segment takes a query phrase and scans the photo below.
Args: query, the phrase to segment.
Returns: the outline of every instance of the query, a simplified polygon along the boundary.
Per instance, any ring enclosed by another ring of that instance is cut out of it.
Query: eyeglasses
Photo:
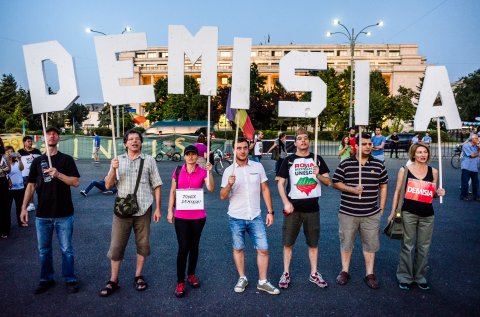
[[[141,141],[141,139],[139,138],[128,138],[127,141]]]

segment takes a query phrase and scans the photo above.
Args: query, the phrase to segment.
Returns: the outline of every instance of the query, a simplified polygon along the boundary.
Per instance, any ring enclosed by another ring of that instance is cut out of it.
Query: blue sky
[[[415,0],[325,1],[321,0],[273,1],[264,0],[220,1],[215,0],[191,1],[139,0],[135,1],[113,0],[82,1],[56,0],[0,0],[0,74],[13,74],[20,86],[28,89],[22,49],[22,45],[54,40],[58,40],[75,59],[80,98],[77,102],[86,103],[103,102],[92,34],[85,33],[85,28],[89,27],[110,34],[119,34],[127,24],[136,32],[147,32],[148,46],[167,45],[168,24],[184,24],[194,35],[201,26],[217,26],[219,30],[219,44],[232,45],[234,37],[251,37],[254,45],[262,42],[269,33],[273,44],[312,44],[345,43],[343,36],[327,38],[324,32],[340,30],[332,25],[333,19],[338,18],[348,27],[357,29],[380,20],[385,22],[384,28],[372,30],[372,37],[361,37],[360,43],[409,44],[419,44],[419,54],[426,56],[428,64],[446,66],[452,82],[480,68],[480,38],[477,33],[480,28],[480,0]]]

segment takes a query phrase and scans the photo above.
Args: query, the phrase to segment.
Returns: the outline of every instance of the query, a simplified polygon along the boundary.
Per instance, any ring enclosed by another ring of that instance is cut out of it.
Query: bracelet
[[[274,211],[273,210],[271,211],[267,211],[267,215],[268,214],[274,215]]]

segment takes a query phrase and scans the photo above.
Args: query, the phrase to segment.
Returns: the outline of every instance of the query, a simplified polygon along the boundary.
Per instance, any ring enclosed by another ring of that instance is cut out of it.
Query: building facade
[[[400,86],[410,88],[416,91],[420,78],[424,76],[426,66],[426,58],[418,54],[418,45],[414,44],[356,44],[354,55],[355,60],[366,60],[370,62],[370,68],[381,72],[392,94],[395,94]],[[253,45],[251,53],[251,62],[257,64],[260,75],[267,76],[266,88],[271,89],[279,76],[279,62],[282,57],[294,50],[312,52],[324,52],[327,56],[327,66],[341,72],[350,65],[350,45],[328,44],[309,45],[291,44],[289,45]],[[120,53],[120,60],[132,60],[134,67],[134,77],[130,79],[122,79],[122,85],[152,85],[160,78],[166,77],[168,73],[168,47],[152,47],[144,51]],[[219,46],[218,51],[217,77],[219,86],[227,85],[232,72],[233,56],[233,46]],[[186,56],[185,61],[185,74],[200,79],[201,65],[201,59],[193,66]],[[131,105],[137,109],[137,113],[143,114],[141,107]]]

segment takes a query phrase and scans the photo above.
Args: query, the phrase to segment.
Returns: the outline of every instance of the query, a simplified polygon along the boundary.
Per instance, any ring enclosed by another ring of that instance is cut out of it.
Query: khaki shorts
[[[294,212],[288,216],[284,217],[283,226],[283,245],[288,247],[294,245],[297,237],[303,224],[303,229],[306,240],[307,245],[312,248],[317,247],[320,235],[320,212]]]
[[[107,255],[112,261],[119,261],[123,260],[125,250],[133,227],[135,237],[136,249],[137,249],[136,253],[145,257],[150,255],[150,245],[149,241],[150,235],[150,228],[152,209],[151,206],[145,215],[137,217],[125,218],[121,218],[113,214],[113,218],[112,227],[110,248]]]
[[[339,234],[341,250],[347,252],[353,250],[357,232],[359,232],[361,237],[363,251],[374,253],[378,251],[380,246],[379,237],[379,231],[381,215],[379,211],[378,213],[371,216],[363,217],[355,217],[339,213],[338,217],[339,221]]]

